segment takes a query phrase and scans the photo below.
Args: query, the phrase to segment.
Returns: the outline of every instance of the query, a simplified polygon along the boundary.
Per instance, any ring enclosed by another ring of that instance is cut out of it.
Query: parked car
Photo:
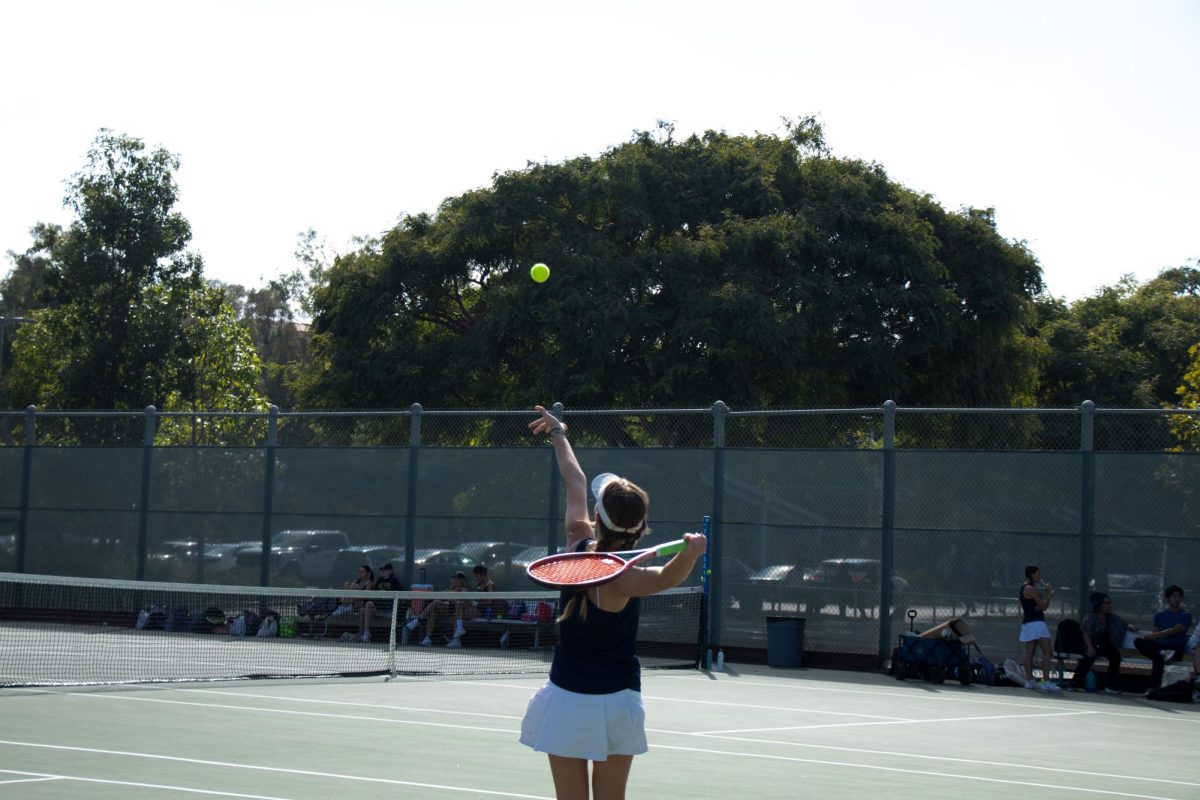
[[[187,563],[192,562],[199,557],[200,549],[200,542],[192,540],[171,540],[163,542],[146,556],[152,561],[168,563]]]
[[[417,549],[415,553],[413,576],[414,582],[432,585],[435,591],[443,590],[450,586],[452,574],[456,571],[462,571],[468,575],[468,588],[472,585],[470,574],[476,562],[472,557],[465,553],[451,549]]]
[[[470,556],[478,564],[483,564],[490,569],[498,564],[505,564],[516,555],[529,546],[525,543],[491,541],[493,542],[468,542],[458,544],[455,549]]]
[[[404,548],[387,545],[363,545],[343,548],[338,552],[326,582],[333,588],[342,587],[345,582],[354,580],[358,566],[366,563],[377,573],[382,564],[391,563],[399,576],[403,576]]]
[[[206,577],[230,571],[236,566],[237,553],[242,549],[256,549],[261,548],[261,544],[257,542],[243,542],[239,543],[219,543],[205,544],[204,550],[205,570]]]
[[[312,585],[322,584],[327,580],[339,552],[351,544],[347,533],[337,530],[286,530],[275,534],[271,540],[271,578],[292,582],[300,582]],[[260,569],[261,545],[239,549],[236,558],[237,567],[256,571]]]
[[[860,615],[872,615],[878,606],[880,563],[877,559],[850,558],[846,559],[827,559],[811,569],[803,569],[794,564],[778,564],[765,567],[751,574],[746,580],[749,585],[759,587],[763,596],[770,598],[788,597],[805,606],[806,613],[819,614],[831,606],[836,606],[838,614],[846,617],[848,610],[854,610]],[[897,597],[909,584],[902,578],[893,574],[893,598]]]

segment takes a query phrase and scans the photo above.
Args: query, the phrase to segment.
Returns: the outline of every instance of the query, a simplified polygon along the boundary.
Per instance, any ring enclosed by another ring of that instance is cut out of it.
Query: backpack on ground
[[[1190,680],[1182,680],[1150,690],[1146,695],[1147,699],[1170,702],[1192,703],[1194,691]]]

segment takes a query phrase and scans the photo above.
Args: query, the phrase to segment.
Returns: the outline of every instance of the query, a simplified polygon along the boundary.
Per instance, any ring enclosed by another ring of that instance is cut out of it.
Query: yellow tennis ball
[[[536,282],[541,283],[545,282],[549,278],[550,272],[549,267],[544,263],[539,262],[533,265],[530,271],[531,278]]]

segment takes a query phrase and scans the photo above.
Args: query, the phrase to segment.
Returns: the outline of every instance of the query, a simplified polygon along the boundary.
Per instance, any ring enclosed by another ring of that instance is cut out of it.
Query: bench
[[[1071,619],[1063,619],[1057,626],[1053,644],[1053,655],[1057,662],[1059,675],[1059,685],[1064,686],[1066,668],[1069,662],[1074,670],[1082,658],[1086,648],[1078,621]],[[1121,662],[1122,673],[1151,674],[1152,662],[1132,646],[1132,639],[1137,634],[1129,633],[1120,649],[1122,657]],[[1180,664],[1180,658],[1167,659],[1167,669],[1173,664]],[[1180,657],[1186,660],[1187,651]]]

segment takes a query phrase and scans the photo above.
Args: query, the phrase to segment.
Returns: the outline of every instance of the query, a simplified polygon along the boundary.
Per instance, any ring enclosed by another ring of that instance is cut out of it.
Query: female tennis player
[[[640,598],[682,584],[707,545],[704,535],[688,533],[686,548],[661,567],[632,567],[610,583],[580,591],[563,591],[560,601],[559,636],[547,684],[530,699],[522,724],[520,742],[548,754],[557,800],[623,800],[633,757],[648,750],[640,690],[640,665],[635,654]],[[596,505],[594,518],[587,514],[587,480],[568,441],[565,425],[540,405],[533,408],[540,415],[529,426],[534,433],[550,436],[566,489],[566,544],[569,551],[593,550],[607,552],[630,550],[648,530],[646,515],[650,497],[633,482],[607,473],[599,476],[591,483]]]
[[[1061,690],[1051,679],[1052,638],[1045,620],[1045,613],[1053,596],[1053,588],[1042,580],[1039,566],[1029,565],[1024,569],[1025,579],[1019,596],[1022,618],[1019,638],[1024,647],[1024,665],[1026,680],[1026,688],[1052,692]],[[1035,650],[1040,647],[1042,651],[1042,678],[1040,682],[1034,679],[1033,666]],[[1045,596],[1038,588],[1039,582],[1044,586]]]

